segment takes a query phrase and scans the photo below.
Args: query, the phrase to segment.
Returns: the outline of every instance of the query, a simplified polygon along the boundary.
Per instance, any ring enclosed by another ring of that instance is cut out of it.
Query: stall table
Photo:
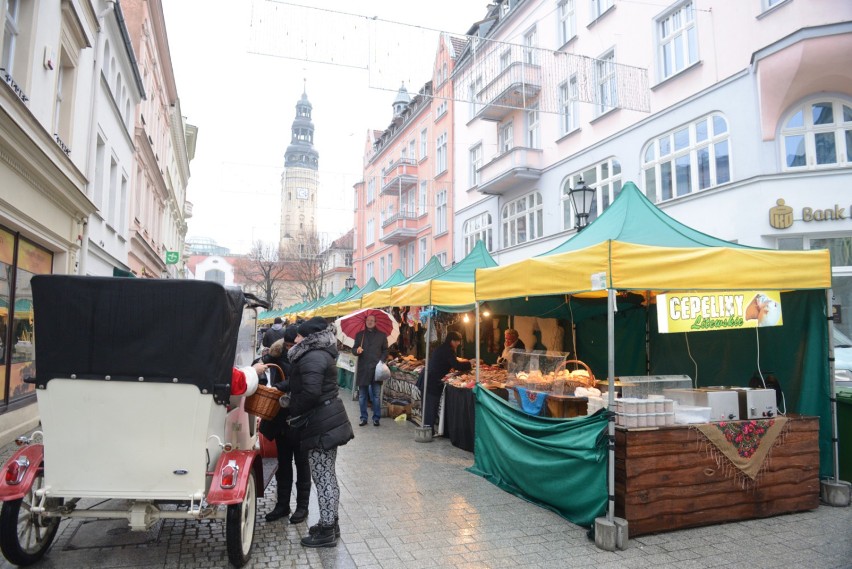
[[[475,426],[475,418],[474,399],[472,389],[454,386],[447,383],[444,393],[444,433],[454,446],[470,452],[474,452]]]
[[[407,418],[417,425],[422,427],[422,420],[421,397],[420,391],[416,386],[418,377],[418,373],[402,369],[393,365],[388,365],[392,375],[384,384],[382,392],[382,400],[383,406],[388,406],[392,400],[408,400],[411,404],[411,411]]]
[[[616,515],[628,520],[630,536],[778,515],[815,509],[819,504],[819,421],[817,417],[790,416],[788,429],[772,449],[764,470],[755,483],[745,485],[730,476],[730,468],[721,467],[701,446],[701,436],[689,424],[635,429],[616,428],[615,470],[615,501]]]

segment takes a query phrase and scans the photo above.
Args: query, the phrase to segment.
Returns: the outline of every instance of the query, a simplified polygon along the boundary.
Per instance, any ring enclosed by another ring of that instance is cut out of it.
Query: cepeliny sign
[[[783,324],[780,296],[778,291],[734,291],[730,292],[693,292],[661,294],[657,296],[657,308],[658,328],[661,333],[686,332],[749,328],[769,326],[779,326]]]

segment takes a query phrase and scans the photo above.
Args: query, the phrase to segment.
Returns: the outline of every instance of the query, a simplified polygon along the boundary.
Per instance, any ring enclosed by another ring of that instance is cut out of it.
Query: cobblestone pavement
[[[816,511],[633,538],[625,551],[608,552],[597,549],[583,530],[548,511],[506,493],[465,469],[472,464],[472,454],[453,447],[446,438],[417,444],[413,425],[385,419],[379,428],[355,426],[356,438],[340,450],[337,464],[341,490],[340,522],[342,537],[338,547],[318,550],[304,549],[298,541],[318,518],[314,495],[308,524],[290,525],[284,520],[266,524],[263,517],[274,505],[274,480],[258,504],[258,518],[252,560],[247,567],[346,568],[416,568],[439,567],[480,568],[502,567],[551,568],[787,568],[852,568],[852,508],[819,507]],[[66,520],[46,557],[36,568],[228,568],[223,522],[163,521],[146,533],[127,533],[124,522]],[[357,402],[346,401],[348,412],[357,426]],[[2,452],[3,460],[13,451],[9,445]],[[3,561],[0,568],[11,567]]]

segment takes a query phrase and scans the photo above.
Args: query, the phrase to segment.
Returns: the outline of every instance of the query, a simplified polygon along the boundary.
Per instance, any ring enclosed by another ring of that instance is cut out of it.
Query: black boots
[[[336,525],[326,526],[319,524],[316,533],[314,533],[309,530],[309,535],[301,539],[302,546],[315,548],[324,547],[336,547],[339,535],[339,530],[337,531]]]
[[[280,500],[276,505],[273,510],[268,513],[265,517],[266,522],[272,522],[285,517],[290,514],[290,509],[289,504]]]
[[[308,515],[308,511],[307,507],[298,506],[293,514],[289,519],[290,524],[297,524],[303,522],[307,519]]]
[[[319,522],[309,528],[309,535],[315,535],[319,533],[322,526]],[[340,536],[339,520],[336,517],[333,526],[335,535],[338,539]]]

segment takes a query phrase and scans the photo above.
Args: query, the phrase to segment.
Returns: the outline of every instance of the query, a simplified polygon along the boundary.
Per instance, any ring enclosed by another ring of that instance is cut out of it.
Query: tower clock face
[[[306,188],[297,188],[297,197],[298,199],[307,200],[308,198],[308,189]]]

